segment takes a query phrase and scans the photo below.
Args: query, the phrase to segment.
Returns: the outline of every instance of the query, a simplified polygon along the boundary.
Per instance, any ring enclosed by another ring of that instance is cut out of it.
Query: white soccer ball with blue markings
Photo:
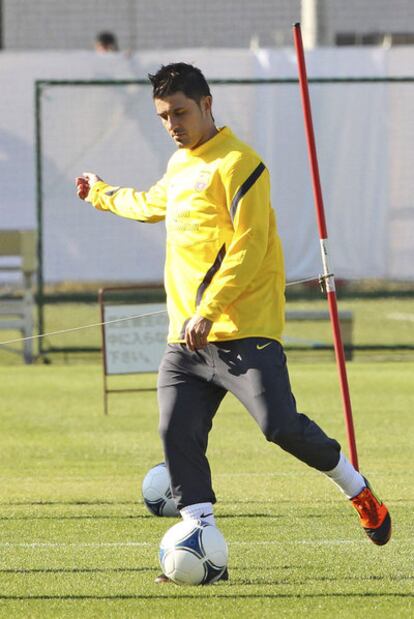
[[[142,494],[145,505],[151,513],[157,516],[176,517],[180,515],[172,496],[170,484],[170,477],[165,463],[160,463],[150,469],[143,480],[142,487]]]
[[[221,577],[227,566],[228,556],[228,549],[224,537],[218,528],[202,520],[186,519],[176,524],[167,531],[161,541],[159,558],[163,573],[175,583],[181,585],[199,585],[213,583]]]

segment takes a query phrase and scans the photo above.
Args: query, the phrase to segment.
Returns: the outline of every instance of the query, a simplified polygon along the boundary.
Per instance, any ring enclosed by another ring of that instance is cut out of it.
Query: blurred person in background
[[[95,39],[95,50],[99,53],[115,52],[119,51],[118,43],[115,34],[109,31],[103,31],[98,33]]]

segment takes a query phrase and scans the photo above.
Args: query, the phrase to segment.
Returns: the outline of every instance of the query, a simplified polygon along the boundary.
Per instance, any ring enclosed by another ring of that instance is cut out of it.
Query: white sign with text
[[[168,317],[165,304],[157,304],[134,304],[104,305],[104,321],[110,323],[104,325],[104,332],[105,344],[104,348],[106,375],[126,374],[157,371],[166,346],[168,330]],[[130,316],[131,320],[124,320]]]

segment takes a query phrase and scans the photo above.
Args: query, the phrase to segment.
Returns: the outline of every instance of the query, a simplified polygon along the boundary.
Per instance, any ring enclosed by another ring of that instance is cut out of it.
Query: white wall
[[[98,31],[109,30],[117,34],[121,49],[141,50],[146,49],[163,49],[183,47],[219,47],[248,48],[252,40],[259,41],[261,46],[271,46],[291,43],[290,25],[300,17],[300,0],[220,0],[136,0],[17,0],[2,0],[4,7],[4,45],[7,50],[48,49],[92,49],[95,35]]]
[[[193,47],[248,48],[253,41],[264,47],[290,45],[292,41],[290,29],[292,23],[301,19],[301,0],[198,0],[78,0],[2,0],[3,10],[3,44],[6,50],[53,49],[92,49],[95,35],[100,30],[111,30],[117,34],[122,49],[142,50]],[[336,33],[405,32],[414,32],[414,4],[412,0],[328,0],[329,9],[328,22],[334,38]]]

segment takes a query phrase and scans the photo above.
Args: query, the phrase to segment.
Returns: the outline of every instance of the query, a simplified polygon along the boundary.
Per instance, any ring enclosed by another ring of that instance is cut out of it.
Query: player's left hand
[[[190,351],[194,351],[197,349],[201,349],[206,347],[208,342],[207,339],[213,324],[211,321],[201,316],[196,315],[191,318],[186,327],[185,332],[185,342],[187,347]]]

